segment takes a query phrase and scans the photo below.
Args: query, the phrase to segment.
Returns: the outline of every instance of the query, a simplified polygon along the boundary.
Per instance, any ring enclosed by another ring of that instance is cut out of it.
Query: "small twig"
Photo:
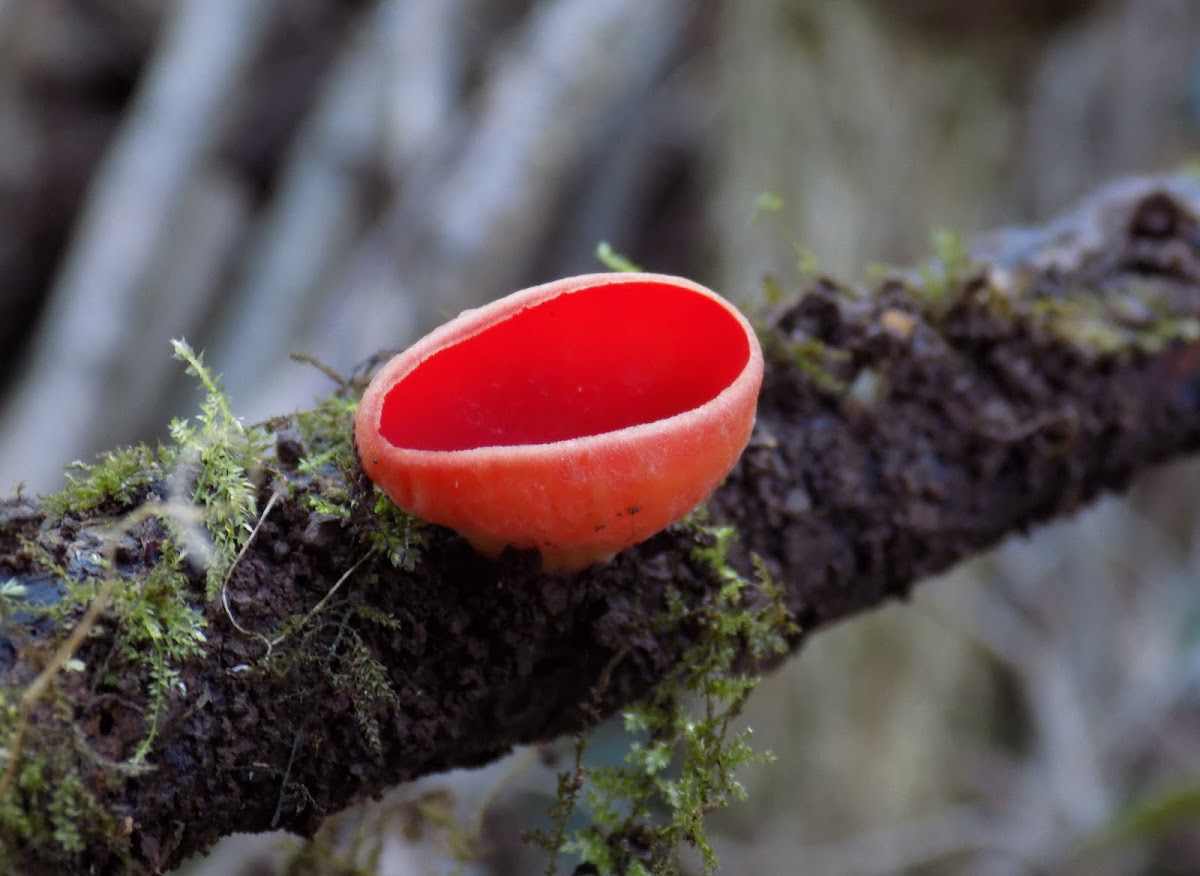
[[[294,352],[289,354],[289,358],[293,361],[304,364],[308,364],[315,368],[335,382],[341,388],[346,388],[349,384],[349,380],[329,365],[312,354]]]
[[[302,628],[318,613],[324,608],[344,583],[361,566],[376,552],[369,551],[348,569],[342,575],[316,605],[292,628],[283,632],[274,639],[269,641],[271,648],[280,644],[288,637],[289,633]]]
[[[299,747],[307,727],[310,718],[306,717],[297,731],[294,738],[289,757],[282,779],[277,804],[270,825],[273,830],[278,827],[284,803],[286,787],[294,765]]]
[[[243,627],[236,619],[233,614],[228,599],[228,585],[234,570],[245,555],[258,532],[281,494],[278,490],[271,495],[254,527],[224,576],[221,587],[221,602],[224,610],[230,622],[235,629],[245,635],[257,637],[267,645],[267,657],[271,654],[272,642],[266,636]]]

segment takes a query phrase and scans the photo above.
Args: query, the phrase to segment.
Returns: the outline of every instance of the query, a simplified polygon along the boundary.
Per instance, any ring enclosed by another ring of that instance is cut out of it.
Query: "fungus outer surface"
[[[356,440],[364,470],[397,505],[427,520],[455,528],[482,552],[495,556],[506,546],[539,549],[546,569],[578,569],[643,540],[688,513],[716,487],[736,461],[749,437],[764,366],[757,339],[742,314],[714,293],[690,281],[661,275],[620,273],[569,278],[522,291],[457,317],[384,365],[365,392],[356,417]]]

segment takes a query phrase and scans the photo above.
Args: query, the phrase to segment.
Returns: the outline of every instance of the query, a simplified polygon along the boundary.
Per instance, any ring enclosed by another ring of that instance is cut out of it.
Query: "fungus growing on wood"
[[[479,551],[494,558],[506,547],[540,550],[545,570],[578,570],[644,540],[687,514],[717,487],[749,441],[763,370],[762,352],[750,324],[733,306],[706,288],[685,279],[646,273],[611,273],[568,278],[523,290],[452,319],[385,364],[367,387],[356,416],[355,435],[365,473],[402,509],[458,531]]]

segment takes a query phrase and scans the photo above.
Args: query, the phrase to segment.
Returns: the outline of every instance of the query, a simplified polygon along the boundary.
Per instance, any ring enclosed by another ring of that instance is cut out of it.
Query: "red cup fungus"
[[[612,273],[568,278],[523,290],[452,319],[385,364],[368,386],[355,417],[356,446],[366,473],[401,509],[458,531],[479,551],[494,558],[507,546],[539,549],[545,570],[579,570],[647,538],[686,515],[717,487],[738,459],[750,436],[763,372],[762,352],[750,324],[734,307],[708,289],[682,278],[645,273]]]

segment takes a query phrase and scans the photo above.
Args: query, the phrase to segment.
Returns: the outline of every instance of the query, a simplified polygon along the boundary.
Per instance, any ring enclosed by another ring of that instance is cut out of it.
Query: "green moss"
[[[619,253],[606,241],[602,241],[596,246],[595,256],[600,263],[610,271],[621,272],[638,272],[643,271],[641,267],[623,255]]]
[[[763,277],[761,284],[761,292],[764,303],[768,305],[776,305],[785,299],[785,291],[779,279],[775,275],[768,274]],[[761,323],[756,323],[755,327],[761,339],[769,334],[770,329]]]
[[[1102,297],[1087,290],[1056,297],[1036,297],[1028,303],[1028,313],[1034,322],[1079,349],[1103,355],[1136,352],[1152,355],[1160,352],[1171,343],[1200,340],[1200,321],[1189,315],[1179,315],[1174,312],[1166,290],[1153,282],[1131,283],[1125,290],[1110,290]]]
[[[1180,342],[1189,343],[1200,339],[1200,321],[1193,317],[1168,315],[1161,317],[1136,340],[1136,349],[1149,354],[1156,354],[1172,343]]]
[[[793,249],[796,260],[796,270],[801,282],[812,282],[818,279],[820,272],[815,254],[809,249],[793,243]]]
[[[102,666],[88,667],[74,657],[66,668],[88,673],[94,683],[116,685],[122,677],[134,674],[146,680],[148,733],[132,758],[134,764],[142,762],[156,735],[157,724],[172,694],[187,695],[180,679],[179,668],[185,660],[202,655],[206,622],[199,606],[194,604],[191,585],[183,571],[184,555],[173,540],[162,541],[160,559],[141,577],[118,575],[109,589],[108,611],[110,622],[121,633],[112,653]],[[13,581],[0,588],[0,619],[18,611],[34,616],[42,614],[61,622],[83,610],[96,597],[99,580],[88,578],[68,583],[60,601],[49,605],[36,605],[23,600],[25,588]],[[33,552],[42,564],[64,581],[72,581],[36,545]],[[93,561],[106,580],[111,573],[110,564],[98,555]]]
[[[660,624],[672,630],[685,625],[699,629],[696,642],[648,697],[623,712],[624,726],[631,739],[624,765],[584,767],[585,735],[576,736],[573,766],[559,775],[558,799],[552,810],[553,829],[532,834],[530,838],[553,853],[547,874],[556,874],[559,853],[573,854],[603,874],[674,874],[680,872],[682,848],[691,847],[699,853],[705,875],[716,872],[718,863],[703,823],[708,814],[744,797],[744,790],[735,777],[740,767],[770,759],[771,755],[753,750],[748,729],[735,730],[732,724],[760,678],[737,669],[740,656],[747,653],[758,661],[787,650],[786,635],[794,629],[780,592],[760,565],[753,581],[742,576],[728,564],[728,552],[736,536],[731,528],[709,526],[696,516],[689,521],[700,543],[692,557],[710,569],[718,586],[711,599],[698,606],[689,606],[678,593],[672,593]],[[581,802],[586,802],[592,824],[572,833],[566,826]]]
[[[42,506],[51,519],[60,519],[67,513],[82,515],[99,510],[118,511],[133,506],[154,483],[161,480],[163,473],[159,452],[143,444],[104,453],[96,463],[91,465],[76,461],[70,465],[66,474],[68,485],[58,493],[43,498]]]
[[[27,603],[28,588],[15,578],[9,578],[0,582],[0,627],[16,615],[37,608]]]
[[[775,364],[791,364],[821,390],[831,395],[842,395],[847,389],[847,382],[836,375],[832,369],[850,360],[850,353],[828,345],[818,339],[809,337],[793,338],[783,338],[777,333],[769,333],[762,339],[765,355]]]
[[[325,399],[316,408],[294,415],[293,422],[308,450],[299,464],[299,472],[318,488],[305,491],[305,499],[315,513],[339,517],[348,520],[359,513],[359,521],[366,529],[366,539],[371,548],[387,557],[393,567],[407,571],[415,570],[424,543],[423,520],[396,507],[377,487],[371,491],[370,516],[360,515],[359,500],[346,486],[356,476],[358,467],[352,440],[354,418],[359,399],[343,388],[344,392]]]
[[[917,270],[921,281],[915,290],[919,299],[936,312],[945,305],[953,292],[974,268],[967,245],[961,235],[943,228],[934,228],[930,234],[933,255],[932,259],[919,266]]]
[[[362,625],[372,625],[394,632],[404,632],[399,620],[369,605],[360,603],[352,606],[340,605],[334,610],[290,620],[276,642],[293,641],[296,646],[272,654],[270,658],[261,662],[255,671],[283,674],[314,667],[336,689],[345,692],[349,698],[356,723],[363,738],[376,756],[382,756],[382,723],[400,703],[390,684],[388,668],[374,656],[359,630]]]
[[[347,623],[342,627],[340,636],[344,649],[341,659],[330,667],[329,677],[336,689],[346,691],[350,697],[355,720],[360,733],[376,756],[382,756],[381,721],[399,706],[399,699],[388,683],[388,669],[375,658],[358,632]],[[365,621],[382,626],[395,632],[402,631],[398,620],[366,606],[361,606],[350,612],[348,620]]]
[[[1107,823],[1098,828],[1076,851],[1080,854],[1111,854],[1113,847],[1137,844],[1146,845],[1149,841],[1169,836],[1173,831],[1193,828],[1200,820],[1200,779],[1183,777],[1167,783],[1149,788],[1128,800],[1122,801]]]
[[[121,586],[114,588],[112,606],[123,632],[122,672],[130,668],[146,677],[147,717],[148,731],[131,759],[136,764],[144,760],[156,736],[159,721],[173,695],[186,696],[188,692],[181,679],[179,669],[186,660],[201,656],[206,640],[204,630],[206,623],[200,609],[189,602],[190,585],[182,570],[183,555],[173,543],[167,543],[163,558],[140,580],[126,579]],[[104,680],[115,685],[117,678],[110,677]]]
[[[314,513],[339,517],[348,521],[357,515],[359,524],[366,528],[366,540],[372,549],[386,556],[392,567],[406,571],[415,571],[424,544],[423,521],[397,507],[376,486],[370,494],[370,515],[361,515],[360,499],[345,486],[356,476],[358,466],[352,441],[354,416],[358,403],[358,397],[347,394],[330,396],[312,410],[296,414],[292,421],[308,449],[298,470],[318,488],[305,491],[305,498]]]
[[[92,777],[96,775],[90,754],[74,729],[72,708],[66,697],[51,692],[50,706],[41,710],[36,732],[25,732],[19,763],[12,766],[11,785],[0,797],[0,861],[15,860],[17,848],[36,846],[43,861],[50,865],[71,866],[72,857],[88,848],[116,846],[117,823],[98,799]],[[15,755],[9,746],[18,733],[23,718],[18,701],[21,693],[11,688],[0,687],[0,768],[9,769],[7,759]]]
[[[183,474],[190,483],[190,500],[201,507],[203,524],[210,538],[210,554],[206,559],[207,597],[210,601],[217,595],[229,570],[251,531],[257,514],[254,475],[260,471],[262,458],[269,443],[269,435],[262,426],[245,427],[233,413],[228,397],[202,359],[182,340],[172,341],[176,358],[186,363],[188,373],[199,380],[206,393],[196,421],[176,419],[169,426],[174,445],[172,456],[177,467],[176,475]]]
[[[1086,297],[1037,298],[1029,302],[1029,313],[1033,321],[1075,345],[1102,353],[1115,352],[1124,346],[1123,333],[1104,316],[1102,308],[1097,300],[1087,295]]]
[[[332,395],[320,402],[315,408],[292,415],[292,423],[299,433],[306,449],[305,455],[300,461],[298,467],[302,480],[294,481],[290,485],[294,492],[302,488],[305,501],[315,514],[339,517],[348,521],[355,503],[346,485],[352,477],[356,466],[352,439],[354,415],[358,404],[358,398],[350,395]]]
[[[373,520],[374,526],[368,533],[368,540],[374,549],[386,556],[393,567],[406,571],[414,571],[425,543],[424,524],[419,518],[400,509],[376,488]]]
[[[356,396],[335,394],[324,399],[315,408],[295,414],[291,419],[308,450],[299,465],[300,473],[312,478],[338,474],[345,480],[355,468],[352,436],[354,417],[359,400]]]
[[[902,283],[912,299],[918,303],[927,316],[936,318],[943,312],[957,290],[978,268],[963,237],[957,233],[941,227],[930,230],[930,256],[926,261],[918,265],[914,273],[908,269],[878,262],[868,262],[864,269],[865,278],[873,285]]]
[[[32,559],[64,582],[63,598],[47,606],[26,601],[26,588],[10,579],[0,590],[0,618],[16,612],[34,616],[40,613],[56,619],[58,636],[32,645],[26,661],[32,665],[54,666],[52,655],[62,654],[61,670],[51,675],[32,701],[20,708],[33,686],[0,687],[0,770],[7,786],[0,812],[0,850],[36,844],[42,860],[67,862],[70,855],[90,847],[112,847],[122,856],[125,852],[113,831],[113,819],[95,795],[111,775],[137,771],[151,749],[160,719],[173,696],[186,696],[179,671],[185,660],[200,655],[205,641],[203,613],[191,603],[191,586],[181,570],[183,554],[168,541],[163,543],[164,557],[138,580],[116,574],[111,563],[98,555],[87,562],[93,574],[69,578],[38,544],[29,546]],[[108,763],[93,753],[76,724],[74,697],[80,689],[125,684],[131,677],[139,680],[145,696],[145,735],[126,763]],[[116,632],[109,650],[87,652],[90,663],[68,644],[69,633],[82,622],[77,619],[97,599],[105,605],[97,626]],[[82,680],[65,683],[68,676],[82,676]]]

